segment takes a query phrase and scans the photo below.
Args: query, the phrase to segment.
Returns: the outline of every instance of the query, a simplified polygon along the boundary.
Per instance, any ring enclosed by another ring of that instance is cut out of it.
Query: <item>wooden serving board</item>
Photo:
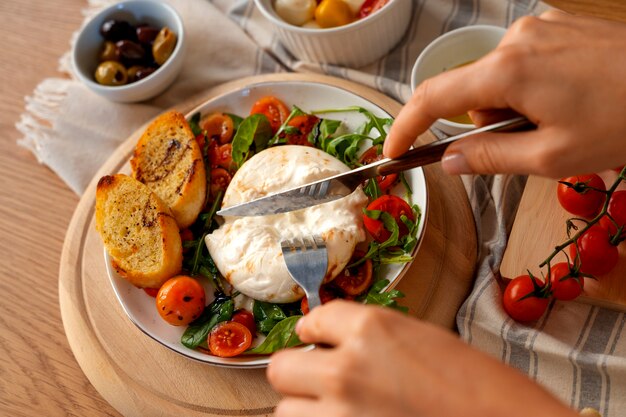
[[[525,274],[527,269],[540,276],[538,265],[552,252],[553,248],[567,240],[566,225],[566,220],[571,217],[560,205],[557,198],[557,180],[537,177],[529,177],[518,211],[504,256],[500,272],[503,277],[511,279],[519,275]],[[620,254],[620,260],[616,268],[609,274],[598,278],[598,280],[586,279],[584,294],[579,297],[577,301],[614,309],[621,311],[626,311],[626,244],[621,244],[619,248]],[[608,188],[616,180],[617,174],[611,170],[600,174]],[[555,262],[565,261],[564,255],[557,255]],[[619,189],[624,189],[623,184]]]
[[[169,350],[145,335],[127,318],[116,298],[108,280],[103,259],[103,247],[94,227],[94,199],[97,180],[103,175],[117,172],[125,165],[140,134],[144,129],[140,129],[123,143],[92,181],[79,203],[67,232],[61,260],[59,283],[60,305],[65,331],[74,354],[83,371],[97,390],[113,407],[125,416],[269,416],[280,397],[268,385],[263,369],[243,370],[220,368],[192,361]],[[423,242],[414,263],[397,287],[408,295],[403,304],[410,306],[410,314],[453,329],[456,312],[471,288],[476,257],[476,235],[472,214],[460,179],[444,175],[439,166],[430,166],[425,169],[429,192],[429,209]],[[397,114],[402,105],[369,88],[343,80],[324,76],[295,74],[273,74],[239,80],[213,88],[177,108],[184,113],[207,99],[259,82],[295,80],[319,82],[347,89],[377,104],[391,114]],[[430,141],[433,137],[425,136],[421,140]]]

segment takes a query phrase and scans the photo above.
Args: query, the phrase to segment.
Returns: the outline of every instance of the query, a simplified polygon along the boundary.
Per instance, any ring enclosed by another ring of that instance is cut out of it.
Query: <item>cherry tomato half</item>
[[[324,304],[334,299],[338,298],[337,293],[326,285],[322,285],[319,292],[320,296],[321,303]],[[301,310],[303,314],[309,314],[309,309],[307,297],[305,296],[301,302]]]
[[[359,11],[358,16],[359,19],[366,17],[380,9],[387,4],[390,0],[366,0],[362,5]]]
[[[580,257],[580,270],[585,273],[596,276],[604,275],[610,272],[616,265],[619,259],[618,248],[610,243],[610,236],[608,230],[604,228],[600,225],[596,224],[586,231],[578,240],[578,246]],[[576,245],[572,244],[570,247],[570,255],[571,259],[576,259]]]
[[[290,114],[288,107],[280,100],[273,96],[268,96],[262,98],[255,103],[252,107],[250,114],[264,114],[269,120],[273,133],[276,133],[280,127]]]
[[[244,309],[240,309],[235,312],[232,317],[231,321],[239,323],[245,326],[252,333],[253,339],[256,334],[256,325],[254,317],[252,313]]]
[[[554,297],[559,300],[566,301],[572,300],[578,297],[582,292],[584,288],[584,277],[574,274],[570,265],[566,262],[560,262],[551,267],[548,279],[551,285],[551,290]]]
[[[371,259],[366,259],[363,263],[351,268],[346,268],[333,280],[333,284],[340,289],[347,295],[356,296],[361,294],[368,290],[372,283],[373,279],[373,265]],[[349,265],[361,259],[365,256],[365,252],[356,249],[350,260]]]
[[[252,335],[249,329],[244,325],[238,322],[230,321],[220,323],[213,328],[208,337],[208,344],[210,352],[215,356],[224,357],[233,357],[242,353],[250,347],[252,342]]]
[[[359,162],[364,165],[380,160],[385,157],[382,153],[382,145],[374,145],[368,149],[363,153],[359,159]],[[376,179],[382,192],[385,192],[395,184],[399,177],[397,173],[384,176],[377,176]]]
[[[163,284],[158,292],[156,299],[157,310],[162,318],[171,325],[177,326],[186,325],[193,321],[201,314],[205,307],[205,291],[201,284],[195,279],[191,277],[182,275],[171,278]]]
[[[230,171],[233,169],[232,152],[232,144],[230,143],[219,145],[218,146],[217,141],[212,141],[209,145],[208,153],[208,157],[212,167],[221,167],[225,169]]]
[[[613,193],[610,200],[607,211],[619,226],[625,226],[622,233],[621,237],[626,238],[626,191],[618,191]],[[603,216],[600,220],[600,224],[605,228],[613,235],[617,233],[617,228],[607,216]]]
[[[211,140],[215,140],[222,144],[228,143],[232,141],[234,130],[234,126],[231,117],[223,113],[217,112],[218,113],[213,113],[206,116],[200,121],[199,126],[206,132],[206,136]]]
[[[410,221],[415,221],[415,217],[411,208],[407,202],[401,198],[393,195],[383,195],[369,204],[366,210],[377,210],[387,212],[394,218],[399,228],[399,237],[402,237],[408,233],[408,228],[401,219],[401,215],[405,215]],[[363,214],[364,225],[373,238],[379,242],[384,242],[391,236],[391,232],[388,231],[381,220],[373,219]]]
[[[561,205],[565,210],[574,215],[586,218],[592,218],[599,213],[605,201],[605,194],[597,191],[588,189],[580,192],[578,188],[584,184],[597,189],[606,190],[603,180],[596,174],[589,174],[564,178],[560,180],[574,184],[574,188],[568,186],[559,182],[557,189],[557,196]]]
[[[298,129],[298,133],[288,133],[284,134],[287,144],[293,145],[310,146],[314,146],[314,143],[309,142],[308,137],[311,131],[312,131],[319,120],[316,116],[310,115],[300,115],[292,118],[287,124]]]
[[[529,275],[521,275],[509,282],[504,292],[503,301],[504,308],[508,315],[515,320],[521,322],[526,322],[538,320],[545,312],[549,303],[549,298],[534,296],[535,289],[532,279]],[[543,282],[539,279],[535,279],[540,286],[543,286]]]
[[[225,192],[232,178],[229,172],[222,168],[213,168],[210,173],[210,194],[212,197],[217,195],[219,191]]]

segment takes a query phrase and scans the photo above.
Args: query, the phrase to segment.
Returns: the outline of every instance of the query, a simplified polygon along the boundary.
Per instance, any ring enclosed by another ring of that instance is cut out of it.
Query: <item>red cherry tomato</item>
[[[209,145],[208,152],[208,156],[210,163],[212,167],[221,167],[230,171],[231,171],[233,167],[232,154],[232,144],[228,143],[223,145],[218,145],[216,141],[212,141]]]
[[[199,124],[200,128],[204,130],[209,140],[215,140],[222,144],[228,143],[232,141],[234,130],[233,120],[227,115],[223,113],[217,112],[208,115],[201,120]]]
[[[231,321],[233,321],[241,324],[248,328],[253,336],[253,338],[256,334],[256,324],[252,313],[244,309],[240,309],[233,314]]]
[[[340,289],[347,295],[356,296],[361,294],[368,290],[372,283],[373,279],[373,265],[371,260],[367,259],[361,264],[351,268],[346,268],[333,280],[333,284]],[[365,252],[356,249],[349,262],[349,265],[361,259],[365,256]]]
[[[276,133],[281,126],[290,114],[288,107],[279,99],[273,96],[267,96],[257,101],[253,106],[249,114],[263,114],[268,118],[273,132]]]
[[[157,296],[159,289],[153,288],[143,288],[143,291],[148,295],[154,298]]]
[[[560,262],[551,267],[548,279],[551,285],[551,290],[554,297],[559,300],[566,301],[572,300],[578,297],[582,292],[584,288],[584,277],[580,276],[577,274],[573,273],[569,264],[565,262]]]
[[[252,335],[249,329],[244,325],[238,322],[230,321],[220,323],[212,329],[208,337],[208,344],[210,352],[215,356],[224,357],[233,357],[239,355],[249,348],[252,342]]]
[[[390,0],[366,0],[361,7],[358,14],[359,19],[366,17],[380,9],[387,4]]]
[[[359,159],[359,162],[364,165],[377,161],[383,158],[382,149],[382,145],[376,145],[371,147],[364,152]],[[379,185],[380,189],[384,192],[388,190],[397,180],[399,176],[398,174],[392,174],[384,176],[377,176],[376,179]]]
[[[202,152],[204,153],[204,148],[206,144],[206,137],[205,133],[201,133],[197,135],[196,136],[195,138]]]
[[[610,272],[616,265],[619,259],[618,248],[610,243],[609,231],[597,224],[586,231],[578,240],[578,246],[580,257],[579,259],[581,272],[596,276],[604,275]],[[576,247],[573,243],[570,247],[570,255],[571,259],[576,259],[577,254]]]
[[[229,172],[222,168],[215,168],[211,170],[210,177],[210,195],[215,196],[219,191],[225,192],[232,178]]]
[[[408,228],[401,219],[401,215],[405,215],[410,221],[415,221],[415,217],[411,208],[407,202],[401,198],[393,195],[383,195],[369,204],[366,210],[377,210],[389,213],[395,220],[399,228],[399,237],[405,236],[408,232]],[[364,214],[363,219],[365,227],[374,239],[379,242],[384,242],[391,236],[391,232],[388,231],[381,220],[373,219]]]
[[[301,115],[295,116],[287,123],[287,125],[298,129],[298,133],[286,133],[283,135],[287,144],[293,145],[310,146],[314,146],[314,143],[309,142],[308,137],[310,133],[318,122],[320,120],[316,117],[311,115]]]
[[[619,226],[624,226],[624,228],[621,237],[626,238],[626,191],[615,191],[612,196],[608,206],[608,212]],[[606,216],[603,216],[600,220],[600,224],[613,235],[617,233],[617,228],[613,222]]]
[[[588,189],[584,190],[579,189],[585,184],[596,189],[606,190],[603,180],[596,174],[589,174],[563,178],[561,181],[575,184],[573,188],[561,183],[558,184],[557,193],[558,199],[561,205],[565,210],[574,215],[586,218],[592,218],[599,213],[605,201],[605,194],[597,191]]]
[[[336,293],[326,285],[322,285],[319,292],[320,296],[321,303],[324,304],[336,298],[338,298]],[[301,302],[301,310],[303,314],[309,314],[309,309],[307,297],[305,296]]]
[[[549,299],[535,295],[535,288],[532,280],[529,275],[521,275],[509,282],[504,292],[503,301],[504,308],[508,315],[515,320],[521,322],[526,322],[538,320],[545,312],[549,303]],[[539,279],[535,279],[538,285],[543,287],[543,282]]]
[[[187,276],[177,276],[170,279],[164,283],[158,292],[156,299],[157,310],[162,318],[171,325],[179,326],[188,324],[197,318],[201,314],[205,307],[205,291],[201,284],[194,278]]]

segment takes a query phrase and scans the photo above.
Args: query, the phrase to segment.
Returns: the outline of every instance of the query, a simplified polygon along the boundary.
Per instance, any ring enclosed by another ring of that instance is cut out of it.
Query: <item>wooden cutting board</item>
[[[103,259],[103,247],[94,227],[94,199],[97,180],[103,175],[118,172],[127,162],[142,128],[124,142],[95,177],[79,202],[66,235],[61,261],[59,280],[60,305],[65,331],[74,354],[83,371],[97,390],[113,407],[125,416],[269,416],[280,397],[268,385],[263,369],[242,370],[219,368],[191,361],[167,349],[143,334],[126,317],[109,284]],[[412,315],[452,328],[456,312],[471,288],[476,257],[476,235],[472,214],[460,179],[445,176],[438,165],[425,168],[429,194],[429,206],[423,243],[412,266],[397,287],[408,295],[403,304],[409,306]],[[259,82],[292,80],[311,81],[337,86],[351,91],[375,103],[394,116],[402,105],[378,92],[357,84],[326,76],[295,74],[273,74],[239,80],[210,89],[194,99],[177,107],[183,113],[210,98]],[[433,137],[426,135],[421,140],[430,142]]]
[[[504,256],[500,272],[503,277],[511,279],[524,273],[528,269],[535,274],[539,274],[538,266],[552,251],[554,247],[567,240],[566,226],[565,222],[570,216],[558,203],[556,191],[558,181],[539,177],[529,177],[518,211]],[[598,281],[586,278],[584,294],[579,297],[577,301],[614,309],[621,311],[626,311],[626,242],[619,245],[620,260],[616,268],[609,275],[598,277]],[[611,170],[600,174],[608,188],[615,181],[617,174]],[[564,255],[557,255],[555,262],[565,261]],[[626,189],[623,183],[619,189]]]

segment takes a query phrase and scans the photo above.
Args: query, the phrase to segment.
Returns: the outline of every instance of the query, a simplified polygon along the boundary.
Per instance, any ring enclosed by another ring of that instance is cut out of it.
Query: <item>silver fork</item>
[[[326,245],[323,239],[316,235],[288,240],[283,240],[281,243],[282,252],[289,273],[296,283],[300,285],[306,294],[310,311],[321,304],[319,290],[327,271],[328,261]]]

